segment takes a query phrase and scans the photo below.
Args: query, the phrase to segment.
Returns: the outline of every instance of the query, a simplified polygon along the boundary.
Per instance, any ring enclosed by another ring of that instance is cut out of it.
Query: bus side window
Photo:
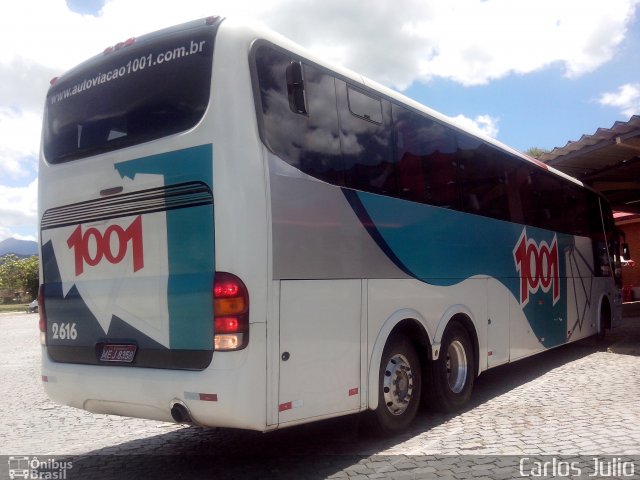
[[[602,230],[599,220],[599,209],[596,202],[595,208],[588,208],[595,202],[588,196],[587,192],[577,186],[569,185],[563,185],[564,209],[566,213],[563,216],[563,224],[564,230],[575,235],[586,236],[591,236],[594,231]]]
[[[336,85],[342,152],[345,164],[345,185],[350,188],[391,196],[397,196],[397,177],[395,165],[392,158],[391,129],[391,104],[387,101],[370,95],[340,80],[336,80]]]
[[[276,155],[291,165],[314,177],[333,184],[343,185],[343,162],[341,156],[334,78],[317,68],[303,63],[271,47],[262,46],[257,49],[255,56],[262,111],[260,112],[261,136],[268,148]],[[303,83],[294,85],[297,88],[304,88],[304,95],[297,91],[298,99],[303,98],[306,102],[304,113],[300,108],[291,108],[291,98],[292,81],[301,79],[292,77],[291,65],[298,65],[302,70]]]
[[[510,216],[510,220],[515,223],[524,224],[525,220],[523,203],[523,199],[525,188],[528,188],[527,184],[529,177],[529,170],[521,162],[509,161],[511,165],[507,169],[508,199]]]
[[[508,189],[508,163],[504,155],[495,148],[476,138],[459,132],[457,136],[458,148],[458,158],[462,176],[462,186],[464,211],[493,218],[504,220],[510,220],[510,215]]]
[[[455,141],[452,131],[428,117],[413,112],[393,104],[393,113],[395,136],[395,159],[397,163],[399,183],[399,196],[408,200],[449,208],[457,209],[458,203],[458,170],[455,155]]]
[[[335,80],[333,76],[329,75],[314,67],[304,64],[305,92],[308,108],[308,116],[300,118],[300,123],[303,124],[302,152],[300,162],[301,170],[310,175],[335,185],[344,185],[344,163],[341,152],[336,103]]]
[[[381,125],[383,124],[382,103],[381,99],[372,97],[354,88],[348,86],[347,90],[349,111],[356,116],[368,121]]]
[[[560,179],[538,167],[532,165],[527,168],[529,172],[528,176],[528,180],[521,191],[523,202],[524,219],[526,224],[549,230],[563,231],[568,232],[573,228],[567,224],[567,220],[563,215],[565,203],[563,183]]]

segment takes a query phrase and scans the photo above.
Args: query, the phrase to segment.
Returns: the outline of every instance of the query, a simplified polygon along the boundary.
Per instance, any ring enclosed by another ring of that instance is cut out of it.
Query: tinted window
[[[399,196],[414,201],[450,208],[457,208],[459,204],[458,177],[458,168],[455,153],[455,138],[452,130],[430,118],[394,105],[393,112],[395,135],[395,160],[397,164],[399,184]]]
[[[382,112],[382,104],[381,99],[370,96],[358,90],[348,86],[347,90],[348,94],[349,110],[355,115],[363,119],[371,121],[380,125],[383,123]]]
[[[458,149],[457,154],[462,180],[462,192],[463,210],[468,212],[504,220],[511,220],[509,205],[508,184],[510,165],[506,156],[494,147],[474,137],[458,132]]]
[[[589,221],[593,232],[598,232],[605,231],[612,235],[617,230],[612,212],[611,207],[606,200],[599,198],[597,194],[592,192],[587,192],[588,198]],[[602,220],[600,216],[600,211],[602,211]]]
[[[548,173],[543,169],[532,166],[529,169],[528,180],[524,188],[521,192],[525,223],[547,229],[552,230],[567,231],[567,221],[564,210],[564,181],[554,175]]]
[[[397,181],[395,167],[393,163],[391,137],[391,104],[384,100],[366,95],[340,80],[336,80],[336,86],[342,151],[345,167],[345,185],[351,188],[393,196],[397,196]],[[357,107],[348,103],[354,98],[358,98]],[[373,121],[371,115],[380,122]],[[357,110],[359,114],[354,113],[353,108]],[[381,109],[379,115],[376,109]]]
[[[600,209],[597,196],[593,193],[573,185],[565,185],[564,192],[564,223],[566,231],[576,235],[587,236],[591,236],[596,235],[602,231],[602,225],[600,221]]]
[[[308,174],[328,182],[336,184],[343,184],[343,163],[340,152],[340,147],[334,78],[307,64],[302,65],[304,90],[308,112],[304,114],[294,111],[290,101],[287,83],[287,69],[296,60],[285,54],[270,47],[262,46],[256,52],[256,67],[260,91],[260,100],[262,111],[261,119],[263,140],[273,152],[288,163]]]
[[[370,91],[350,84],[314,66],[302,63],[302,78],[296,73],[296,86],[303,84],[303,101],[291,102],[291,86],[287,84],[287,72],[298,59],[271,47],[263,46],[257,49],[255,58],[260,98],[260,130],[264,143],[279,157],[304,172],[333,184],[489,217],[577,235],[593,236],[602,230],[597,196],[539,166],[523,160],[469,134],[457,130],[427,115],[394,104]]]
[[[203,116],[209,101],[214,35],[213,26],[202,30],[182,32],[152,43],[147,42],[127,47],[105,56],[103,61],[66,76],[49,90],[46,103],[44,138],[44,155],[49,162],[58,163],[141,143],[183,131],[196,125]]]

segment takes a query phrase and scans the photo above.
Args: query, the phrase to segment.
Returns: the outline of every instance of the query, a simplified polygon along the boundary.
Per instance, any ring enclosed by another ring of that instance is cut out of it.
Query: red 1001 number
[[[526,305],[529,300],[529,294],[534,294],[540,289],[546,293],[552,290],[553,304],[557,303],[560,298],[559,261],[557,238],[555,234],[551,246],[542,240],[539,244],[528,238],[524,229],[513,252],[516,269],[520,274],[521,285],[520,298],[521,305]]]
[[[132,248],[133,269],[134,273],[144,267],[143,243],[142,238],[142,220],[140,215],[125,229],[118,225],[111,225],[103,233],[93,226],[83,231],[81,224],[75,229],[67,241],[68,247],[73,250],[75,259],[75,276],[81,275],[84,271],[85,263],[92,267],[97,265],[104,259],[113,264],[118,264],[124,259],[129,248]]]

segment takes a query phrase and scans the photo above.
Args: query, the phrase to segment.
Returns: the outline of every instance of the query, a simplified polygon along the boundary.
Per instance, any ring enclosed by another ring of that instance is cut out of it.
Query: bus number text
[[[83,232],[81,224],[77,226],[67,241],[68,247],[74,251],[76,277],[84,272],[84,265],[95,266],[105,259],[112,264],[118,264],[124,259],[130,246],[132,250],[133,270],[135,272],[143,268],[144,264],[142,233],[142,220],[139,216],[125,229],[118,225],[111,225],[102,233],[95,227],[88,228]]]
[[[76,340],[78,335],[76,323],[68,323],[62,322],[61,324],[55,323],[51,324],[52,334],[52,338],[58,340]]]
[[[540,288],[545,294],[553,288],[553,304],[555,305],[560,298],[559,261],[557,238],[555,234],[550,247],[545,241],[541,241],[539,244],[532,239],[527,239],[525,228],[522,233],[513,253],[516,269],[520,274],[520,304],[524,306],[529,302],[529,294],[535,294]]]

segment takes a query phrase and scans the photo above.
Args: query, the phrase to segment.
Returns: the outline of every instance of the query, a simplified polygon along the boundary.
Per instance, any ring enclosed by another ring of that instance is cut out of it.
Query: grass
[[[11,304],[3,305],[5,304],[0,305],[0,313],[22,312],[26,312],[28,304],[24,303],[26,304]]]

